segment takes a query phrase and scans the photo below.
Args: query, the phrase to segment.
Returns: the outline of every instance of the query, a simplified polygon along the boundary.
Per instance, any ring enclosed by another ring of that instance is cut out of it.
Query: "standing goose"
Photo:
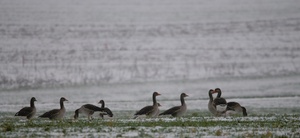
[[[26,119],[31,119],[36,113],[36,108],[34,104],[35,101],[37,101],[35,97],[32,97],[30,101],[30,107],[25,107],[20,110],[20,111],[15,114],[15,116],[25,116],[28,118]]]
[[[64,108],[64,103],[62,102],[67,101],[68,101],[66,98],[62,97],[60,99],[60,109],[54,109],[47,112],[40,116],[38,117],[44,118],[48,118],[52,120],[53,119],[61,119],[63,118],[66,111],[65,106]]]
[[[183,93],[182,92],[180,96],[181,106],[176,106],[169,109],[158,115],[172,115],[174,117],[179,117],[183,116],[186,112],[187,108],[187,106],[185,102],[184,98],[188,96],[187,94]]]
[[[226,114],[228,110],[229,111],[233,111],[233,113],[243,113],[243,116],[247,116],[247,112],[245,107],[241,106],[239,103],[235,102],[229,102],[227,103]],[[215,90],[218,94],[217,97],[221,97],[222,92],[220,88],[216,88]]]
[[[155,117],[155,116],[159,111],[158,106],[159,106],[156,100],[156,96],[162,95],[157,92],[153,92],[152,98],[153,102],[153,105],[146,106],[134,114],[136,116],[133,118],[136,118],[140,115],[145,115],[149,117]]]
[[[105,103],[104,100],[100,100],[99,103],[100,105],[101,103],[101,108],[104,109],[104,112],[102,112],[99,114],[102,119],[104,119],[104,115],[108,115],[109,117],[113,117],[113,115],[112,111],[108,108],[105,107]]]
[[[213,94],[216,92],[212,89],[210,89],[208,93],[209,97],[208,108],[211,113],[216,116],[217,115],[217,111],[215,106],[214,101],[212,94]]]

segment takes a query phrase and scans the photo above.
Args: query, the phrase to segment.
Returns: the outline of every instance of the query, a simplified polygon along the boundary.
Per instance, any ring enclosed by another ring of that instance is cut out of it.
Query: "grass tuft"
[[[222,136],[222,129],[221,131],[220,129],[216,131],[215,134],[217,136]]]
[[[3,132],[9,132],[14,130],[14,126],[11,124],[6,123],[0,126],[3,128]]]

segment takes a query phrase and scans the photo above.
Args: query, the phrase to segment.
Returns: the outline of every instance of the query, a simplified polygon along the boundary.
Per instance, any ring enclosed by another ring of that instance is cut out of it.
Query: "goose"
[[[210,89],[208,93],[209,97],[208,108],[210,112],[214,115],[218,115],[216,114],[218,113],[215,106],[214,101],[212,94],[213,94],[216,92],[212,89]]]
[[[227,105],[226,112],[225,110],[226,114],[230,115],[228,114],[233,113],[231,114],[239,113],[243,113],[243,116],[247,116],[247,112],[246,108],[242,106],[237,102],[228,102]],[[222,92],[220,88],[216,88],[215,90],[218,94],[217,97],[221,97]]]
[[[66,111],[66,110],[64,106],[64,101],[68,101],[66,98],[62,97],[60,99],[60,109],[54,109],[44,113],[44,114],[39,116],[39,117],[44,118],[48,118],[52,120],[53,119],[61,119],[63,118]]]
[[[221,90],[218,88],[217,87],[214,91],[214,93],[218,93],[218,94],[214,100],[213,101],[215,107],[217,111],[217,116],[219,116],[226,112],[227,104],[227,103],[226,99],[225,99],[221,97],[221,93],[219,91]]]
[[[104,109],[104,112],[102,112],[99,114],[102,119],[104,119],[104,115],[108,115],[109,117],[113,117],[113,115],[112,111],[108,108],[105,107],[105,103],[104,100],[100,100],[99,103],[100,105],[101,103],[101,108]]]
[[[155,115],[159,112],[158,105],[159,107],[158,103],[157,105],[156,96],[162,95],[157,92],[153,92],[152,98],[153,102],[153,105],[146,106],[144,107],[134,114],[136,116],[133,118],[136,118],[141,115],[146,115],[148,117],[155,117]]]
[[[158,117],[160,112],[159,107],[155,115],[154,116],[154,117]],[[161,107],[161,104],[159,103],[156,104],[158,105],[156,106]]]
[[[232,112],[232,114],[239,113],[243,113],[243,116],[247,116],[247,112],[246,108],[240,105],[239,103],[235,102],[229,102],[227,103],[227,107],[226,111],[227,109],[226,115],[228,113],[229,116]]]
[[[25,107],[23,108],[14,115],[17,116],[26,116],[27,119],[31,119],[36,113],[36,108],[34,104],[35,101],[37,101],[35,97],[32,97],[30,101],[30,107]]]
[[[179,117],[183,116],[186,112],[187,110],[187,106],[185,102],[184,98],[188,96],[187,94],[183,93],[181,93],[180,98],[181,104],[180,106],[176,106],[169,109],[158,115],[172,115],[174,117]]]
[[[112,117],[113,115],[111,111],[107,108],[106,109],[104,108],[99,107],[92,104],[87,104],[83,105],[79,108],[75,110],[75,112],[74,119],[78,119],[79,115],[79,113],[83,113],[83,114],[87,115],[89,121],[90,120],[92,119],[92,114],[93,116],[94,112],[103,112],[103,114],[107,114]]]

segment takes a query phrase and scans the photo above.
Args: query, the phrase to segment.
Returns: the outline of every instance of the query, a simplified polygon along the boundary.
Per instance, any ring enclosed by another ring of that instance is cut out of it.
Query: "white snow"
[[[0,112],[14,113],[25,106],[29,106],[29,99],[34,96],[37,100],[36,105],[39,114],[44,111],[55,108],[59,108],[59,98],[63,96],[70,101],[65,103],[67,111],[71,112],[86,103],[96,104],[101,99],[105,100],[107,107],[114,111],[135,111],[152,104],[151,93],[158,90],[162,95],[156,98],[161,105],[161,111],[180,104],[179,97],[180,93],[185,92],[190,96],[186,100],[188,110],[199,111],[207,111],[208,90],[218,87],[222,89],[224,98],[228,101],[235,101],[246,107],[250,115],[270,112],[274,109],[290,109],[299,108],[300,68],[300,0],[253,0],[249,1],[231,0],[214,1],[198,0],[153,0],[149,1],[129,0],[124,1],[116,0],[89,0],[85,1],[77,0],[53,0],[49,1],[31,0],[0,0]],[[133,132],[123,135],[128,137],[138,135]],[[166,137],[177,136],[173,135],[162,135]],[[116,119],[122,116],[117,114]]]

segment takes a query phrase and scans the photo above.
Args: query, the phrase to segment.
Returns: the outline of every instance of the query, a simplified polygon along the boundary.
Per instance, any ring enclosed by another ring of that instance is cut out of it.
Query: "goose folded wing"
[[[46,117],[51,118],[58,115],[60,110],[58,109],[55,109],[51,110],[47,112],[40,116],[38,117]]]
[[[33,112],[33,108],[29,107],[25,107],[23,108],[18,112],[14,115],[16,116],[26,116],[31,113]]]
[[[167,110],[160,114],[161,115],[166,115],[171,114],[172,115],[178,112],[179,111],[181,106],[176,106],[174,107],[173,107]]]
[[[227,105],[227,110],[231,110],[235,111],[235,107],[239,105],[237,102],[228,102]]]
[[[147,106],[138,111],[135,115],[144,115],[144,114],[148,115],[152,112],[153,112],[154,109],[153,106]]]
[[[104,109],[94,105],[90,104],[88,104],[84,105],[85,108],[93,111],[104,111]]]

